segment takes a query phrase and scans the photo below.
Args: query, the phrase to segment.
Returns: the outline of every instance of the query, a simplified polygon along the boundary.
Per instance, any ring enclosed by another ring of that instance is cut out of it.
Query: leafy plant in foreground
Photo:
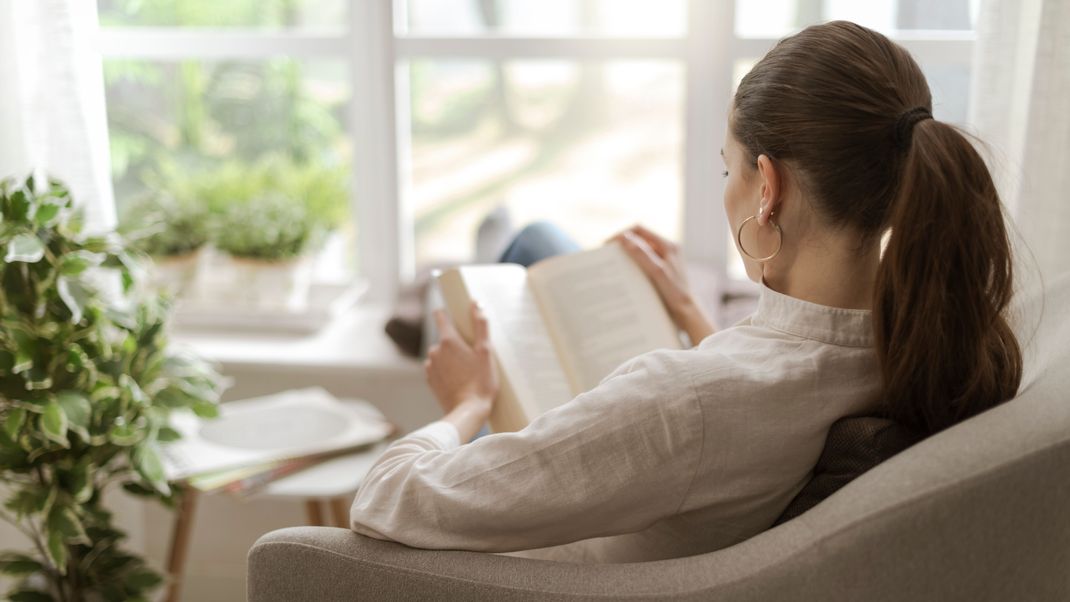
[[[22,183],[8,178],[0,183],[0,347],[0,485],[6,496],[0,516],[15,525],[35,546],[33,555],[9,550],[0,554],[0,571],[17,579],[14,589],[6,594],[13,600],[143,600],[162,579],[139,558],[120,547],[124,537],[101,502],[107,488],[117,483],[130,492],[156,497],[170,504],[177,493],[166,482],[158,444],[179,437],[168,425],[170,411],[187,407],[203,416],[216,415],[220,378],[209,365],[168,345],[165,326],[168,309],[164,299],[140,293],[138,263],[115,234],[85,235],[67,189],[54,180],[44,183],[31,178]]]

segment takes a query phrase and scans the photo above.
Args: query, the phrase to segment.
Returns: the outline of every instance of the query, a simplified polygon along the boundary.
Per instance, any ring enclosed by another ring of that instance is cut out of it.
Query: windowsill
[[[229,367],[258,370],[311,371],[335,370],[349,372],[404,376],[418,376],[423,373],[420,362],[399,352],[384,332],[384,325],[392,309],[384,305],[358,305],[340,315],[317,332],[305,335],[274,333],[178,330],[172,335],[175,341],[190,347],[204,358],[221,364],[224,370]]]

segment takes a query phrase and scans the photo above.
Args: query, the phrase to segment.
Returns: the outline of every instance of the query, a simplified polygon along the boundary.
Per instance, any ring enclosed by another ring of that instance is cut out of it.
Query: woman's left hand
[[[686,332],[694,346],[717,329],[693,295],[689,286],[683,257],[677,245],[640,225],[636,225],[615,235],[609,241],[619,241],[626,252],[641,269],[654,286],[677,327]]]
[[[477,304],[473,303],[470,310],[474,334],[473,344],[468,344],[458,332],[444,311],[438,309],[434,314],[440,335],[440,341],[430,349],[424,364],[428,384],[447,415],[462,404],[476,408],[489,414],[499,389],[499,379],[492,352],[487,321]]]

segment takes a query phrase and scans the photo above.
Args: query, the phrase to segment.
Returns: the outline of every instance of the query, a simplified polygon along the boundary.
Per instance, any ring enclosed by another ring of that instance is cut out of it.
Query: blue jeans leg
[[[517,234],[501,256],[499,263],[515,263],[527,267],[543,259],[557,255],[567,254],[580,250],[580,246],[566,233],[553,223],[546,221],[539,221],[526,226]]]

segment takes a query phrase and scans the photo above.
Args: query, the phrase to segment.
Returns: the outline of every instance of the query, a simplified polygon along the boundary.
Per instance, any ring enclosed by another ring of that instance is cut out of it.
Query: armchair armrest
[[[248,601],[254,602],[275,602],[301,600],[335,601],[360,599],[377,600],[544,600],[549,596],[559,599],[614,599],[623,596],[643,598],[687,598],[687,592],[697,599],[709,599],[711,591],[708,577],[700,591],[694,591],[695,579],[680,579],[680,571],[715,573],[706,561],[701,568],[689,559],[635,564],[583,565],[462,551],[428,551],[366,537],[345,529],[325,527],[297,527],[278,530],[262,536],[249,553]],[[727,585],[732,570],[723,574]]]

